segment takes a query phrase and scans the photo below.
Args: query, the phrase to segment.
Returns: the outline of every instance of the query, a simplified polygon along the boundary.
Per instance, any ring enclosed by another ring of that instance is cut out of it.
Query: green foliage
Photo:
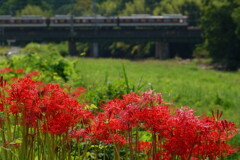
[[[34,52],[35,53],[42,54],[46,54],[50,52],[51,53],[55,53],[60,55],[65,56],[69,55],[68,50],[68,43],[66,42],[62,42],[57,44],[55,43],[42,44],[36,43],[30,43],[26,45],[23,49],[20,50],[23,52],[30,53]]]
[[[49,4],[47,0],[40,0],[42,1],[36,0],[23,0],[25,1],[21,0],[3,0],[2,4],[0,6],[0,14],[5,14],[16,15],[16,13],[21,11],[23,9],[28,5],[34,6],[38,6],[42,9],[45,10],[49,10],[51,9],[51,5]]]
[[[93,12],[95,6],[93,4],[93,0],[76,0],[76,1],[73,7],[73,11],[74,15],[91,15]]]
[[[122,0],[111,1],[113,0],[107,0],[99,4],[97,4],[97,9],[98,7],[99,13],[100,15],[107,16],[118,15],[118,11],[120,6],[120,1]]]
[[[89,80],[86,79],[82,81],[87,82],[84,84],[87,84],[88,92],[83,96],[85,97],[87,101],[91,102],[93,104],[99,105],[112,99],[117,98],[122,98],[123,95],[128,93],[133,92],[138,93],[142,88],[146,87],[146,84],[142,82],[142,80],[141,78],[137,84],[131,83],[131,82],[128,78],[127,72],[125,69],[124,65],[122,65],[122,67],[121,78],[113,81],[110,80],[108,73],[105,73],[105,75],[103,83],[100,85],[99,86],[99,82],[95,82],[88,84]],[[83,77],[84,77],[84,75],[80,76]]]
[[[31,43],[21,50],[26,54],[20,55],[15,55],[9,58],[8,62],[8,66],[14,69],[22,68],[26,70],[28,72],[37,71],[42,72],[41,77],[45,82],[58,81],[66,82],[73,79],[76,75],[74,67],[75,61],[71,61],[63,58],[60,54],[60,51],[55,48],[58,47],[53,45],[55,44],[43,45],[32,43]]]
[[[154,44],[153,42],[145,43],[137,43],[139,44],[133,43],[117,42],[113,42],[109,47],[109,48],[111,55],[110,55],[111,57],[124,58],[131,58],[136,59],[141,58],[150,57],[152,56],[151,54],[153,51]]]
[[[198,25],[199,24],[200,16],[200,12],[202,4],[202,1],[200,0],[161,0],[155,9],[154,8],[153,13],[154,15],[171,14],[180,14],[187,15],[188,17],[189,25],[194,26]]]
[[[236,70],[240,67],[239,63],[240,59],[239,49],[240,51],[240,39],[237,35],[235,31],[237,31],[238,27],[236,23],[233,20],[232,15],[237,20],[236,12],[238,11],[236,3],[231,0],[220,1],[216,0],[206,1],[203,10],[202,22],[202,26],[204,33],[205,43],[210,56],[213,60],[213,62],[221,64],[221,68],[229,70]]]
[[[235,1],[236,8],[233,10],[232,15],[231,15],[235,23],[237,24],[236,33],[240,39],[240,1],[236,0]]]
[[[51,11],[47,10],[43,10],[38,6],[31,5],[27,5],[25,8],[17,12],[17,16],[32,15],[39,15],[43,16],[48,17],[52,15]]]
[[[124,11],[123,9],[121,15],[126,15],[139,14],[143,14],[147,13],[149,9],[148,8],[146,4],[145,5],[145,0],[133,0],[132,2],[128,2],[124,5],[126,5]]]
[[[196,58],[208,58],[209,56],[209,54],[207,50],[206,51],[206,46],[202,44],[201,45],[197,45],[193,53],[193,57]]]
[[[5,56],[6,53],[9,48],[10,50],[10,47],[8,46],[0,46],[0,56]]]

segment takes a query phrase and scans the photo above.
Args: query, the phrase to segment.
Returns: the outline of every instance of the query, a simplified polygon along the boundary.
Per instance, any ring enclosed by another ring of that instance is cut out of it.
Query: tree
[[[149,8],[147,6],[145,2],[145,0],[133,0],[133,2],[128,2],[125,4],[125,8],[126,9],[122,10],[121,15],[125,15],[138,14],[145,14],[149,12]]]
[[[200,19],[200,15],[202,4],[201,0],[163,0],[157,4],[153,12],[154,15],[171,14],[180,14],[187,15],[188,17],[189,25],[193,26],[197,26],[199,23]]]
[[[120,5],[121,0],[111,1],[113,0],[107,0],[99,4],[97,4],[98,11],[100,15],[107,16],[113,16],[118,15],[118,13]]]
[[[31,5],[27,5],[25,8],[20,11],[17,12],[17,16],[30,15],[39,15],[43,16],[48,17],[52,15],[51,11],[47,10],[43,10],[38,6]]]
[[[75,5],[74,3],[73,9],[74,15],[80,16],[85,15],[93,15],[94,13],[95,11],[96,13],[96,5],[94,1],[95,0],[76,0]]]
[[[236,33],[238,36],[239,38],[240,36],[240,1],[238,0],[236,0],[235,3],[237,7],[233,10],[232,15],[231,15],[235,23],[237,24]]]
[[[31,5],[38,6],[43,9],[45,10],[49,10],[51,9],[51,5],[49,4],[47,0],[7,0],[3,2],[0,6],[0,14],[5,14],[16,15],[16,13],[20,11],[26,7],[27,5]]]
[[[240,66],[239,62],[240,60],[240,39],[237,35],[236,32],[238,25],[234,21],[232,17],[238,11],[236,3],[232,0],[221,0],[223,1],[215,0],[205,1],[203,9],[202,22],[202,27],[204,31],[204,35],[206,47],[209,52],[210,56],[213,60],[215,62],[221,65],[224,69],[231,70],[237,70]],[[239,16],[235,17],[236,18]]]

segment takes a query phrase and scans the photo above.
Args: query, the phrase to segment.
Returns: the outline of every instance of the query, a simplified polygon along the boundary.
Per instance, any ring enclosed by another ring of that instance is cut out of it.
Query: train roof
[[[20,17],[13,17],[11,18],[18,19],[47,19],[45,17],[38,15],[24,15]]]
[[[109,17],[101,16],[97,15],[99,16],[84,16],[74,17],[74,19],[106,19],[117,18],[113,16]]]
[[[187,16],[184,16],[180,14],[170,14],[158,15],[142,14],[134,14],[130,16],[121,16],[118,18],[123,19],[134,19],[132,18],[139,19],[143,18],[152,19],[157,19],[162,18],[160,19],[169,18],[187,18]]]
[[[181,14],[164,14],[161,16],[171,18],[186,18],[188,17]]]
[[[10,15],[0,15],[0,19],[11,19],[13,17]]]

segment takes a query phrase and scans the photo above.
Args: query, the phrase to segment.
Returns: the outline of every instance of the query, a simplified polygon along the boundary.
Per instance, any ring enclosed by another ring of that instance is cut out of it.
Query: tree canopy
[[[205,44],[208,51],[210,55],[213,59],[213,61],[219,63],[223,68],[231,70],[235,70],[240,67],[239,63],[240,59],[240,44],[239,29],[240,25],[238,20],[240,14],[239,9],[239,5],[236,1],[232,0],[221,0],[223,1],[215,0],[205,1],[203,9],[202,22],[202,27],[204,31]]]

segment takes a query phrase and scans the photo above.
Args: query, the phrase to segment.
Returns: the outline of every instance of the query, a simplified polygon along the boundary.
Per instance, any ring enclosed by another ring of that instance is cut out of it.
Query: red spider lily
[[[154,158],[153,159],[152,157],[148,159],[151,160],[172,160],[172,155],[166,151],[160,151],[162,152],[158,152],[154,154]]]
[[[8,103],[10,104],[9,112],[13,114],[20,114],[21,116],[22,124],[31,127],[35,127],[49,133],[59,135],[63,133],[68,131],[69,128],[74,126],[80,121],[83,123],[87,123],[86,119],[88,119],[92,114],[88,111],[82,109],[83,105],[81,105],[74,99],[69,95],[64,92],[57,84],[48,84],[44,86],[42,82],[34,81],[29,78],[21,78],[16,82],[11,85],[11,89],[9,91]]]
[[[12,69],[7,67],[8,68],[4,68],[0,69],[0,73],[8,73],[12,71]]]
[[[153,143],[149,142],[138,141],[138,146],[136,146],[133,148],[137,151],[141,151],[145,153],[147,153],[151,150],[152,144]]]
[[[151,132],[157,132],[163,134],[162,131],[166,130],[169,126],[167,126],[167,123],[170,117],[171,117],[170,112],[167,106],[159,105],[155,106],[151,107],[153,108],[144,108],[142,111],[142,116],[141,118],[144,123],[144,128],[145,128]]]
[[[40,75],[40,72],[34,71],[33,72],[26,74],[25,73],[25,77],[31,78],[32,77]]]
[[[91,113],[86,110],[82,109],[83,105],[81,105],[74,99],[69,95],[64,92],[63,91],[58,85],[54,84],[49,84],[44,87],[43,91],[43,95],[44,105],[46,107],[43,112],[44,112],[44,119],[46,120],[44,125],[43,126],[43,131],[58,135],[68,131],[69,128],[74,126],[75,125],[79,122],[83,122],[83,119],[87,119],[91,117]]]
[[[4,111],[4,107],[3,103],[0,103],[0,112],[3,112]]]
[[[20,68],[16,70],[15,69],[15,73],[25,73],[25,70]]]
[[[82,94],[86,92],[86,89],[82,87],[77,87],[72,93],[71,91],[71,96],[74,98],[76,98],[80,96]]]
[[[224,155],[224,156],[228,155],[233,152],[234,149],[229,146],[226,142],[226,137],[225,135],[225,139],[220,138],[222,134],[227,135],[221,131],[217,126],[218,123],[204,119],[199,119],[199,117],[193,115],[194,111],[186,107],[185,108],[177,110],[177,114],[170,119],[169,123],[171,127],[169,131],[171,131],[166,136],[167,140],[164,146],[166,150],[170,153],[174,155],[179,155],[182,159],[186,159],[192,157],[197,157],[200,155],[203,157],[212,159]],[[231,134],[236,134],[237,132],[236,127],[230,123],[228,131],[230,130]]]
[[[102,106],[103,111],[95,114],[87,110],[83,109],[84,105],[79,103],[76,99],[77,95],[85,92],[85,88],[79,88],[71,94],[67,94],[58,84],[44,84],[43,82],[35,81],[29,78],[35,73],[20,79],[16,78],[12,80],[12,84],[7,84],[3,77],[0,77],[0,112],[7,112],[6,116],[14,116],[20,118],[21,124],[27,127],[31,127],[35,130],[39,130],[41,135],[43,132],[58,136],[65,135],[64,140],[70,140],[75,139],[79,142],[104,143],[113,145],[119,154],[120,147],[125,146],[130,153],[131,158],[135,157],[136,159],[142,156],[148,156],[149,160],[153,159],[158,160],[169,160],[177,157],[183,160],[194,160],[199,158],[204,159],[214,159],[227,156],[237,150],[226,143],[235,136],[238,131],[234,123],[225,120],[221,120],[222,112],[218,111],[213,113],[213,117],[200,117],[194,115],[194,111],[188,107],[183,107],[177,110],[173,114],[170,109],[162,99],[161,94],[154,94],[152,90],[141,94],[131,93],[124,95],[122,99],[113,99]],[[147,133],[147,137],[148,142],[142,142],[141,135]],[[33,137],[39,133],[26,133],[26,136]],[[0,126],[3,127],[5,119],[0,117]],[[73,148],[66,145],[69,150]]]
[[[22,118],[22,122],[31,126],[32,126],[36,125],[38,117],[41,115],[39,106],[43,105],[42,104],[42,101],[39,96],[38,94],[42,84],[42,82],[40,82],[34,81],[28,78],[22,78],[17,81],[17,82],[12,84],[10,89],[8,93],[9,95],[8,99],[7,99],[9,104],[10,104],[9,112],[13,114],[20,114],[21,112]]]
[[[78,142],[81,138],[81,142],[83,142],[90,139],[92,137],[88,136],[92,133],[91,132],[87,127],[87,129],[83,128],[85,129],[75,130],[73,130],[68,133],[70,134],[68,134],[71,139],[74,139],[75,138]]]

